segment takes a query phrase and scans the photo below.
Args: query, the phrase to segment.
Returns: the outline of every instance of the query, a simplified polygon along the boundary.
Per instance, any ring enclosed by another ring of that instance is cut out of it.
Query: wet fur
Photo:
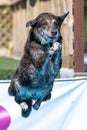
[[[43,15],[44,16],[50,19],[55,18],[57,21],[59,29],[60,28],[63,21],[63,19],[61,23],[56,17],[56,16],[46,13],[49,15],[43,14],[42,14],[39,16],[34,20],[29,22],[28,25],[29,23],[32,27],[29,33],[25,46],[24,50],[24,54],[20,62],[20,64],[18,68],[12,78],[11,83],[8,89],[8,92],[10,95],[15,97],[15,101],[21,106],[22,110],[22,116],[25,117],[29,116],[30,113],[32,109],[32,106],[35,110],[39,109],[40,106],[43,101],[46,101],[50,99],[51,97],[51,93],[53,86],[54,80],[56,77],[60,69],[61,65],[62,57],[61,59],[62,48],[58,46],[56,50],[54,50],[53,46],[54,42],[52,41],[58,42],[61,46],[62,44],[62,39],[60,31],[58,33],[58,38],[55,39],[57,40],[53,40],[52,38],[46,43],[42,41],[41,43],[40,39],[42,36],[39,39],[37,36],[38,36],[37,33],[35,37],[35,35],[34,30],[39,19],[41,19]],[[35,100],[35,103],[33,104],[32,100]],[[44,38],[45,36],[43,34],[43,36]],[[48,37],[48,36],[46,37],[47,39]],[[41,20],[40,22],[42,22]]]

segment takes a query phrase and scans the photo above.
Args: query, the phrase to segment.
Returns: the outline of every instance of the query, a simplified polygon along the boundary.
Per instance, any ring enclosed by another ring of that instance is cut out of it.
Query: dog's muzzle
[[[52,36],[47,35],[40,27],[38,30],[38,35],[34,34],[36,39],[40,42],[42,43],[40,44],[44,44],[43,45],[56,42],[60,36],[60,33],[56,31],[53,31],[51,32]]]

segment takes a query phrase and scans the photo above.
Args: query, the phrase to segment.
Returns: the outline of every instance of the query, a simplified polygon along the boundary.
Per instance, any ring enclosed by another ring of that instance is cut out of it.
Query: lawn
[[[19,64],[19,61],[11,58],[0,57],[0,80],[6,80],[11,79],[12,76],[17,68]]]

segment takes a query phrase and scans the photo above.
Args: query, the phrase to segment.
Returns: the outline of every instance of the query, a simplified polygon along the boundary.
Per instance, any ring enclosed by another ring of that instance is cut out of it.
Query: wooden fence
[[[7,47],[9,43],[12,39],[12,15],[11,8],[8,6],[0,6],[0,47],[4,47],[3,46]]]
[[[23,52],[23,50],[27,37],[26,23],[27,19],[26,21],[27,15],[26,1],[25,3],[24,1],[19,3],[18,3],[12,6],[13,12],[13,36],[14,50],[14,55],[18,56],[22,56]]]

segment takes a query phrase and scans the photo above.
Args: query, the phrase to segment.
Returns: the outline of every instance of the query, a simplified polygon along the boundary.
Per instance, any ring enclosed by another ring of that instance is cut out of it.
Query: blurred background
[[[63,13],[69,11],[69,15],[64,22],[62,26],[63,46],[63,53],[62,51],[63,60],[62,67],[72,69],[76,72],[81,72],[84,76],[84,72],[87,72],[87,0],[79,0],[79,4],[77,0],[0,0],[0,79],[10,79],[12,75],[18,66],[19,64],[20,58],[22,57],[23,53],[23,49],[26,42],[29,29],[30,28],[26,28],[26,22],[33,19],[39,14],[43,12],[49,12],[54,14],[55,15],[63,15]]]

